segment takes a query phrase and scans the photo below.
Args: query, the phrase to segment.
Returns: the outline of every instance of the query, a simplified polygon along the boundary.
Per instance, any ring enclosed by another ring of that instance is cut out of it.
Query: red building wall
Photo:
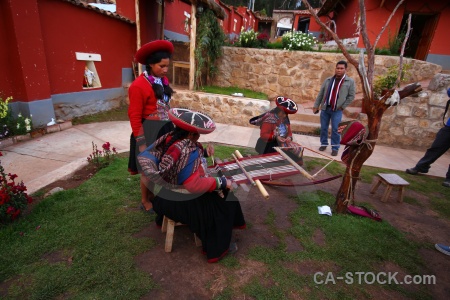
[[[8,96],[12,95],[15,101],[20,100],[27,102],[39,99],[48,99],[50,95],[47,65],[45,58],[45,51],[42,40],[42,35],[38,13],[37,0],[30,0],[24,3],[17,1],[2,1],[2,14],[4,14],[5,30],[2,35],[6,42],[1,46],[7,48],[2,59],[6,59],[5,67],[1,68],[2,77],[6,78],[6,82],[0,82],[0,91],[7,90],[11,91]]]
[[[141,45],[154,40],[164,38],[161,35],[161,30],[162,24],[160,23],[161,19],[158,16],[159,8],[159,4],[154,0],[148,1],[144,1],[140,0],[139,3],[140,28],[141,32],[140,36],[141,38]]]
[[[448,1],[432,0],[427,0],[425,5],[422,3],[418,3],[415,1],[408,1],[404,13],[410,12],[433,13],[439,12],[439,18],[437,26],[433,36],[433,40],[430,46],[429,53],[432,54],[439,54],[450,55],[450,40],[448,37],[448,31],[450,27],[450,6],[448,5]]]
[[[231,7],[231,10],[230,7],[226,6],[226,5],[219,1],[218,4],[224,9],[226,16],[224,20],[219,20],[219,24],[220,23],[225,34],[227,35],[230,33],[231,15],[233,11]]]
[[[164,29],[175,32],[179,34],[183,34],[189,37],[190,33],[189,31],[185,32],[185,24],[187,17],[185,16],[185,12],[191,15],[191,5],[188,4],[180,0],[175,0],[172,2],[166,2],[165,7],[165,22]],[[190,26],[190,19],[189,17],[188,22]]]
[[[439,19],[428,54],[450,55],[450,42],[447,36],[447,31],[450,25],[450,8],[446,3],[439,0],[427,0],[425,6],[423,2],[410,0],[400,7],[392,18],[387,29],[383,33],[377,45],[377,48],[387,47],[389,43],[389,39],[394,37],[398,34],[403,16],[407,13],[430,14],[439,13]],[[366,20],[369,39],[373,43],[395,7],[397,2],[393,0],[388,0],[384,1],[383,5],[380,9],[381,0],[365,0],[366,10]],[[359,10],[358,1],[346,1],[345,5],[346,9],[340,9],[336,15],[335,20],[337,24],[337,33],[340,38],[349,38],[353,37],[356,30],[355,20],[359,19]],[[358,47],[363,48],[364,46],[362,39],[359,39]]]
[[[355,20],[358,20],[359,16],[359,10],[358,1],[350,1],[344,5],[346,8],[341,10],[336,14],[334,15],[333,19],[337,25],[337,32],[338,36],[342,39],[347,38],[353,38],[358,37],[359,34],[355,35],[356,27]],[[365,5],[370,5],[371,0],[367,0]],[[377,1],[379,0],[374,0]]]
[[[101,61],[94,62],[102,84],[102,89],[122,86],[122,68],[130,68],[136,49],[135,26],[107,16],[57,0],[39,0],[39,7],[42,30],[44,34],[44,42],[51,85],[51,94],[57,94],[80,91],[82,90],[82,77],[84,70],[85,62],[77,60],[75,52],[96,53],[101,55]],[[57,24],[65,24],[63,28],[58,28]]]
[[[13,83],[18,80],[22,81],[20,74],[14,67],[18,61],[18,56],[16,55],[16,44],[15,37],[11,30],[6,30],[12,27],[7,25],[12,24],[12,19],[9,7],[6,1],[0,1],[0,46],[1,44],[0,50],[0,98],[5,99],[13,94]]]
[[[129,19],[133,21],[136,21],[135,2],[136,1],[124,0],[116,0],[116,13]]]

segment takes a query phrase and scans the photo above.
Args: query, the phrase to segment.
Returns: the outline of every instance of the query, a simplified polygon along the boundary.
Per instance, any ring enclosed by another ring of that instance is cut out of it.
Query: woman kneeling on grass
[[[246,225],[239,201],[231,190],[231,180],[224,177],[208,177],[204,156],[214,155],[214,147],[208,146],[206,150],[198,141],[200,134],[208,134],[215,130],[215,123],[206,115],[186,109],[175,108],[169,110],[169,118],[176,127],[174,131],[167,133],[150,146],[138,156],[138,161],[145,176],[157,185],[153,202],[154,209],[157,214],[156,223],[160,227],[164,215],[173,220],[187,225],[202,240],[203,252],[207,255],[208,263],[216,262],[228,253],[237,250],[236,244],[231,242],[233,228],[245,228]]]

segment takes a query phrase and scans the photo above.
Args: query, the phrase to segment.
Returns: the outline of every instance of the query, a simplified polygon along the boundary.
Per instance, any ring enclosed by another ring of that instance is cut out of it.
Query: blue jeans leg
[[[328,144],[328,129],[330,122],[331,118],[331,114],[332,114],[331,110],[327,109],[328,110],[321,110],[320,119],[321,126],[320,135],[320,140],[321,146],[327,146]]]
[[[338,132],[338,126],[341,121],[343,112],[342,110],[336,110],[338,111],[331,112],[331,124],[332,128],[331,137],[332,150],[339,150],[340,146],[340,135]]]

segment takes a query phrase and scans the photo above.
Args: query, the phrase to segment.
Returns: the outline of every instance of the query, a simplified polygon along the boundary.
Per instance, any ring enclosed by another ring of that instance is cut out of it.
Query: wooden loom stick
[[[238,158],[242,159],[243,157],[239,151],[237,150],[235,150],[235,152],[236,156],[233,153],[233,157],[235,158],[236,162],[241,168],[246,176],[248,175],[249,179],[252,183],[252,184],[257,186],[262,195],[265,199],[269,199],[269,195],[267,191],[262,184],[259,179],[253,180],[251,177],[245,170],[241,165],[240,161],[235,157],[237,156]]]
[[[302,175],[311,180],[312,180],[315,178],[311,175],[294,161],[282,150],[278,147],[273,147],[274,149],[288,161],[292,164],[291,165],[295,167]]]

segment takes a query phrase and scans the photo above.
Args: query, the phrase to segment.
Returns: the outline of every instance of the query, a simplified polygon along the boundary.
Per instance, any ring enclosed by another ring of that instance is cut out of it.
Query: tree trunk
[[[365,161],[370,157],[374,150],[380,127],[380,124],[383,114],[390,106],[385,104],[385,100],[389,98],[393,94],[395,90],[384,91],[381,100],[368,99],[370,100],[364,99],[363,104],[368,117],[368,135],[366,141],[359,145],[349,146],[349,157],[346,170],[339,190],[336,197],[335,208],[337,213],[347,213],[347,205],[354,201],[354,193],[361,169]],[[422,90],[421,86],[417,83],[414,83],[407,86],[399,92],[400,99],[417,93]]]

